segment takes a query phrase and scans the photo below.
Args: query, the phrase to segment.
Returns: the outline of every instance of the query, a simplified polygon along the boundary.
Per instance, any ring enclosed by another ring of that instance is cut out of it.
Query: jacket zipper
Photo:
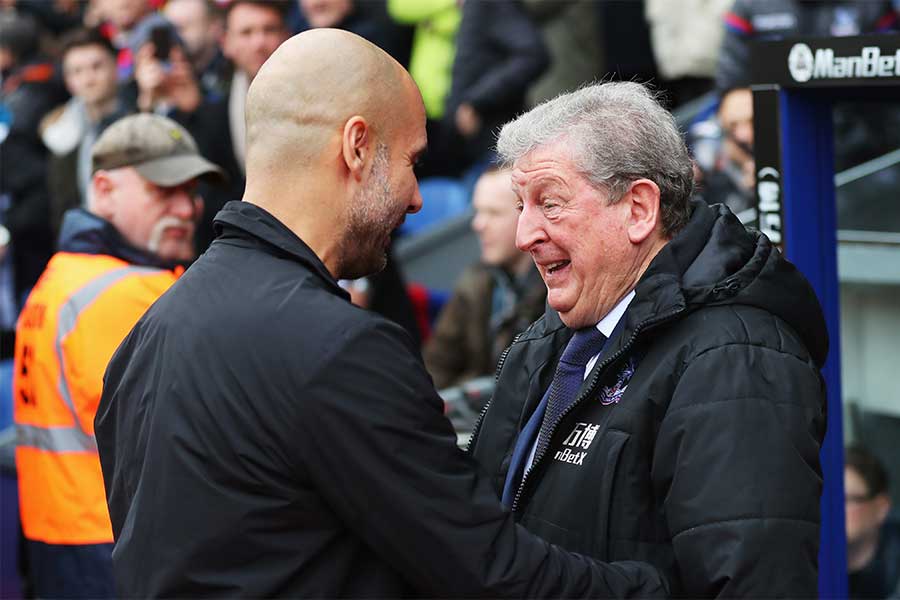
[[[571,411],[587,397],[591,395],[599,380],[601,374],[607,366],[623,355],[633,344],[639,333],[646,328],[672,318],[683,311],[685,307],[681,306],[675,310],[663,316],[647,320],[637,325],[627,343],[614,355],[607,358],[596,368],[587,389],[571,404],[566,408],[553,425],[548,436],[552,439],[557,427]],[[530,474],[540,462],[550,447],[549,441],[539,455],[535,456],[531,466],[525,474],[518,488],[511,508],[512,512],[516,512],[519,503],[527,484]]]
[[[479,415],[470,438],[465,449],[466,453],[471,454],[474,442],[480,430],[483,420],[495,394],[493,392]],[[520,339],[524,332],[521,332],[515,335],[510,345],[505,348],[498,361],[498,365],[495,372],[495,388],[499,378],[501,370],[513,345]]]

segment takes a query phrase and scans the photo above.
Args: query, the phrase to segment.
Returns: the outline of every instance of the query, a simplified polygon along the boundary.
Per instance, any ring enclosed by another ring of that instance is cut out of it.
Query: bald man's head
[[[290,38],[278,48],[260,70],[249,88],[246,105],[247,136],[245,200],[261,205],[287,225],[312,248],[336,277],[350,278],[366,275],[382,268],[391,231],[401,224],[406,213],[418,211],[422,201],[412,167],[425,148],[425,113],[420,93],[408,73],[385,52],[355,34],[335,29],[313,29]]]
[[[280,162],[290,157],[306,163],[313,161],[353,115],[360,115],[367,119],[375,135],[383,137],[396,116],[398,105],[408,103],[410,94],[415,87],[405,70],[385,52],[362,38],[346,31],[330,29],[313,29],[292,37],[278,48],[260,70],[249,89],[246,106],[248,179],[251,175],[249,163],[259,155],[272,155],[275,148]]]

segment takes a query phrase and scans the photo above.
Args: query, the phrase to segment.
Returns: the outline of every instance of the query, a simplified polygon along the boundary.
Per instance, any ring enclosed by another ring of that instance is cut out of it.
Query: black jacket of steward
[[[658,571],[646,565],[594,563],[551,546],[527,533],[501,508],[487,478],[478,475],[474,460],[456,447],[456,437],[411,340],[400,326],[352,305],[320,261],[303,242],[265,211],[248,203],[230,202],[218,216],[219,238],[141,319],[110,361],[96,421],[96,432],[115,538],[113,560],[118,592],[124,597],[316,597],[481,596],[485,597],[660,596],[667,592]]]
[[[689,225],[659,252],[636,286],[636,295],[624,315],[624,331],[613,339],[585,381],[575,405],[558,421],[548,451],[539,456],[519,489],[513,509],[518,522],[554,544],[607,561],[636,560],[655,565],[667,575],[673,595],[691,597],[816,597],[822,475],[818,455],[825,429],[825,390],[819,371],[827,352],[827,335],[820,307],[808,282],[762,235],[747,232],[727,208],[696,203]],[[517,436],[552,380],[555,365],[572,333],[551,310],[513,343],[500,367],[498,385],[472,445],[474,455],[490,475],[499,496]]]

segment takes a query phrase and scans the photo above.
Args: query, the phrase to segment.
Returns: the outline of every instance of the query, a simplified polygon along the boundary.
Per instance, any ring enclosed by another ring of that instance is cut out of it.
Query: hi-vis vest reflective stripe
[[[16,456],[23,532],[26,538],[53,544],[87,544],[112,542],[112,536],[92,421],[99,401],[104,369],[116,347],[143,313],[177,278],[174,272],[134,266],[110,256],[57,253],[27,300],[17,326],[14,383],[14,411],[18,437]]]

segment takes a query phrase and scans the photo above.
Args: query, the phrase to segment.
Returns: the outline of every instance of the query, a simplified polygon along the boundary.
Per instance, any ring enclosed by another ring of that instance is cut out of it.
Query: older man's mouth
[[[544,267],[547,273],[554,274],[563,269],[570,264],[570,260],[562,260],[546,264]]]

